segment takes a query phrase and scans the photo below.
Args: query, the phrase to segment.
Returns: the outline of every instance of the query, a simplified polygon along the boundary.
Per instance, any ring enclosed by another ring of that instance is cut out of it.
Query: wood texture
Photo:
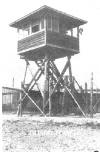
[[[67,48],[73,49],[79,51],[79,39],[77,38],[66,35],[67,36],[60,34],[62,33],[59,33],[47,31],[46,40],[47,38],[47,43],[55,45],[58,45],[60,47],[68,49]]]
[[[30,36],[18,41],[18,52],[23,50],[31,48],[30,49],[32,48],[30,47],[34,47],[39,46],[45,43],[45,31],[41,31],[35,34],[31,35]]]

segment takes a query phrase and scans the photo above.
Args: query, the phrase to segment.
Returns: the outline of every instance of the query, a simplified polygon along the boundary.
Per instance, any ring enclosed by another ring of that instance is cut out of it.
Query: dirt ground
[[[2,130],[3,152],[93,152],[97,150],[100,152],[100,114],[95,116],[93,119],[89,118],[85,118],[77,116],[56,117],[45,117],[35,116],[25,115],[22,117],[18,117],[14,114],[3,114],[2,117],[3,117]]]

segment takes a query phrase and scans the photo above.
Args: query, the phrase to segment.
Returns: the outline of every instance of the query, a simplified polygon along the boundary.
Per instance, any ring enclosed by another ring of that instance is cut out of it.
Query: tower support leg
[[[73,93],[73,86],[74,88],[73,83],[72,71],[71,66],[70,57],[68,57],[69,63],[69,76],[70,86]]]
[[[55,84],[55,86],[51,92],[50,96],[52,96],[52,95],[57,90],[57,87],[60,83],[68,67],[69,67],[69,60],[67,61],[60,75],[59,78],[57,78],[58,80],[57,80],[57,83]],[[46,106],[48,104],[49,101],[49,99],[46,101]],[[50,97],[49,97],[50,98]]]
[[[66,114],[65,113],[65,99],[67,103],[68,98],[67,100],[66,98],[66,89],[64,87],[64,90],[62,102],[62,115]],[[68,76],[65,76],[64,79],[64,86],[67,86],[68,84]],[[68,108],[67,107],[67,109],[68,109]]]
[[[25,81],[27,72],[28,66],[29,64],[27,60],[26,61],[26,67],[24,77],[23,84],[25,84]]]
[[[44,84],[43,97],[43,111],[45,114],[45,106],[48,94],[48,56],[45,56],[45,60],[44,69],[44,73],[45,77]]]
[[[50,61],[49,64],[49,116],[51,116],[52,110],[52,105],[51,96],[52,84],[53,73],[51,72],[50,71]]]

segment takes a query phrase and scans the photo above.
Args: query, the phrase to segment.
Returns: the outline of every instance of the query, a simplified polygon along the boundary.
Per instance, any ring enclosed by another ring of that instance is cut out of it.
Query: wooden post
[[[58,82],[57,81],[55,77],[54,78],[53,67],[51,67],[52,72],[51,73],[51,89],[52,91],[54,87],[54,83]]]
[[[96,102],[98,98],[98,89],[96,87]]]
[[[18,105],[19,103],[18,108],[17,115],[20,116],[22,116],[22,92],[20,92],[20,97],[18,103],[19,101]]]
[[[69,74],[70,86],[73,93],[73,82],[72,73],[71,66],[70,57],[68,57],[69,63]]]
[[[87,87],[87,83],[85,83],[85,97],[86,109],[86,114],[88,114],[88,96]]]
[[[94,112],[96,113],[97,111],[98,97],[98,89],[96,87],[96,95],[95,100],[96,102],[94,106],[93,107]],[[99,100],[100,100],[100,99],[99,98]]]
[[[13,78],[12,86],[14,89],[14,76]]]
[[[77,37],[79,40],[79,27],[77,27]]]
[[[62,102],[62,113],[63,117],[65,113],[65,107],[64,109],[65,102],[66,90],[64,89]]]
[[[52,108],[51,101],[51,76],[49,74],[49,116],[51,116],[51,106]]]
[[[73,27],[71,30],[71,35],[73,38]]]
[[[45,66],[44,64],[45,68],[44,66],[45,70],[44,73],[45,77],[44,84],[44,92],[43,95],[44,93],[43,98],[43,111],[45,114],[45,108],[44,110],[45,106],[48,92],[48,56],[46,54],[45,59]]]
[[[65,65],[60,75],[57,79],[57,82],[54,87],[51,93],[51,97],[52,95],[55,91],[56,90],[59,83],[61,82],[62,78],[64,75],[66,71],[69,66],[69,60],[68,60]],[[47,106],[49,100],[49,98],[46,103]]]
[[[20,116],[22,116],[22,91],[20,94]]]
[[[63,96],[62,103],[62,115],[66,114],[65,113],[65,107],[64,109],[65,103],[66,93],[66,89],[64,88]],[[65,76],[64,79],[64,86],[68,85],[68,76]]]
[[[93,71],[91,74],[91,87],[90,100],[90,117],[93,118]]]
[[[26,59],[25,62],[26,60],[26,67],[24,77],[23,84],[25,84],[25,82],[27,71],[29,63]]]

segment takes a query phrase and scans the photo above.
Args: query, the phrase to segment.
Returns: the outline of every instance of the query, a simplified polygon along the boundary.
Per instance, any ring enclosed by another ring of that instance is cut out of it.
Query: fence
[[[12,88],[6,87],[2,87],[2,111],[16,111],[17,109],[18,101],[20,96],[21,90],[19,89]]]
[[[3,113],[5,111],[17,111],[18,105],[18,101],[20,97],[21,90],[19,89],[6,87],[2,87],[2,109]],[[94,112],[96,113],[100,112],[100,90],[98,91],[94,90],[93,97],[93,106],[92,104]],[[62,107],[62,103],[59,103],[63,101],[61,100],[63,99],[59,100],[60,99],[59,96],[58,98],[59,94],[56,98],[56,94],[54,94],[52,100],[53,100],[52,103],[52,107],[53,111],[57,112],[55,113],[59,112],[59,108],[61,112]],[[65,112],[72,111],[73,111],[75,107],[76,107],[72,101],[71,97],[68,96],[70,95],[66,95],[64,109],[65,107]],[[42,98],[41,93],[40,93],[37,91],[33,91],[29,93],[31,97],[35,100],[38,105],[42,108]],[[88,109],[86,111],[86,113],[90,113],[90,89],[89,91],[88,89],[86,94],[84,90],[83,89],[83,93],[85,96],[84,109]],[[26,103],[25,109],[34,111],[35,108],[33,104],[29,101],[27,100],[30,100],[26,98],[24,102],[25,103]],[[81,94],[78,90],[78,94],[77,96],[79,100],[79,104],[82,105],[83,103],[82,99],[81,98]],[[60,92],[61,99],[63,95],[63,91],[61,94]]]

